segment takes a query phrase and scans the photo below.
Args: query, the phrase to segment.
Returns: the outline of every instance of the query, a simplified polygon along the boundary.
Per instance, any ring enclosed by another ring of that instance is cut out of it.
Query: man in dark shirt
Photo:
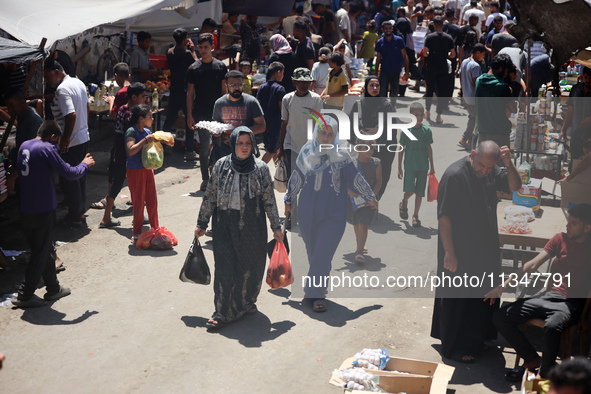
[[[380,70],[379,81],[380,79],[380,96],[387,97],[389,91],[392,104],[396,105],[396,98],[399,92],[399,84],[402,65],[405,67],[405,73],[403,77],[409,79],[409,60],[406,51],[404,40],[400,37],[393,34],[394,28],[392,21],[388,20],[382,23],[383,36],[379,38],[375,46],[376,58],[375,70]]]
[[[554,75],[555,67],[551,62],[550,58],[546,53],[541,55],[537,56],[531,60],[531,80],[529,89],[531,97],[538,97],[538,91],[542,85],[552,81]]]
[[[563,125],[561,131],[562,138],[566,139],[568,130],[572,125],[570,145],[572,158],[577,159],[583,157],[583,141],[591,137],[590,133],[591,125],[591,68],[585,67],[583,70],[583,81],[576,84],[571,90],[567,103],[568,107]]]
[[[521,186],[521,180],[511,160],[511,152],[507,146],[500,147],[491,141],[484,141],[467,157],[459,160],[448,167],[440,180],[438,198],[438,217],[439,227],[438,242],[437,273],[441,278],[444,274],[452,279],[453,284],[458,277],[491,275],[498,279],[501,269],[501,263],[497,221],[497,190],[508,192],[518,190]],[[496,339],[496,332],[492,324],[493,305],[483,302],[484,297],[494,286],[485,283],[482,288],[445,285],[437,289],[432,321],[431,336],[441,340],[443,356],[460,362],[469,363],[474,361],[474,355],[482,349],[485,339]],[[507,168],[501,168],[495,165],[500,158]]]
[[[426,119],[430,121],[430,108],[432,103],[433,93],[437,93],[437,116],[435,122],[439,124],[443,123],[441,116],[442,112],[447,109],[452,92],[449,88],[450,84],[449,79],[453,77],[453,72],[450,59],[456,58],[455,44],[453,38],[448,34],[443,32],[444,23],[442,17],[436,16],[433,22],[435,32],[428,35],[424,41],[426,62],[426,82],[427,86],[426,99]],[[451,84],[452,89],[453,91],[453,84]]]
[[[511,36],[511,31],[515,25],[514,21],[509,21],[505,23],[505,28],[501,33],[495,34],[493,36],[490,44],[492,52],[491,53],[491,57],[493,57],[500,52],[503,48],[510,47],[518,46],[518,42],[516,38],[512,34]]]
[[[53,249],[52,244],[53,232],[55,224],[55,211],[57,204],[53,181],[52,170],[56,171],[63,177],[67,179],[76,179],[82,177],[89,167],[96,163],[88,153],[80,164],[73,167],[63,161],[59,155],[57,149],[62,133],[58,124],[54,121],[45,121],[39,129],[39,136],[22,144],[19,150],[17,161],[21,191],[21,213],[23,229],[31,250],[31,256],[25,272],[25,279],[18,291],[18,296],[12,299],[13,305],[23,308],[43,306],[45,301],[33,295],[42,276],[47,290],[44,299],[54,301],[70,294],[70,289],[60,285],[56,275],[56,268],[51,253]]]
[[[241,126],[249,127],[255,135],[264,133],[266,129],[266,124],[263,111],[258,101],[252,96],[242,92],[244,78],[242,72],[233,69],[226,74],[225,79],[228,93],[216,100],[213,111],[213,120],[224,123],[230,124],[235,128]],[[230,142],[230,135],[233,130],[228,130],[219,136],[214,136],[211,165],[221,158],[231,153]],[[254,151],[258,153],[256,146]]]
[[[494,316],[494,323],[498,330],[524,360],[523,367],[529,369],[540,368],[539,375],[543,378],[547,378],[549,371],[554,365],[560,346],[560,341],[562,334],[566,328],[580,321],[581,328],[586,327],[591,307],[591,293],[589,287],[591,279],[591,266],[588,261],[591,254],[591,204],[578,204],[569,209],[566,233],[560,233],[554,236],[537,256],[523,265],[519,270],[516,278],[511,278],[485,296],[493,302],[498,298],[508,286],[513,287],[522,282],[523,276],[536,272],[540,266],[551,258],[556,258],[550,268],[551,279],[548,283],[547,290],[533,297],[520,299],[498,310]],[[518,326],[534,318],[544,318],[542,357],[541,359]],[[520,374],[513,370],[505,375],[508,380],[521,381],[523,370]]]
[[[22,88],[10,88],[5,96],[5,99],[8,111],[11,115],[15,115],[17,124],[16,129],[16,147],[10,152],[9,157],[14,162],[16,162],[16,156],[22,143],[28,140],[33,139],[37,136],[37,132],[43,121],[34,109],[27,105]]]
[[[182,110],[186,118],[187,116],[186,94],[187,84],[185,77],[189,68],[197,59],[194,46],[193,41],[187,38],[187,31],[182,28],[177,28],[173,33],[173,37],[176,43],[176,45],[168,50],[167,55],[167,60],[170,71],[170,93],[165,123],[162,128],[166,132],[170,132],[172,126],[176,121],[178,117],[178,111]],[[185,126],[185,135],[192,132]]]
[[[335,16],[332,10],[326,8],[324,4],[317,3],[312,5],[313,11],[321,17],[320,26],[318,33],[323,37],[325,43],[329,43],[334,44],[339,41],[338,33],[337,33],[335,25]]]
[[[224,78],[227,72],[227,68],[224,63],[214,58],[212,54],[213,48],[213,36],[209,33],[205,33],[198,36],[198,49],[203,57],[191,65],[187,71],[186,79],[187,83],[187,124],[188,128],[185,143],[187,160],[195,160],[196,156],[195,151],[194,131],[196,122],[207,120],[211,120],[215,101],[225,93]],[[204,129],[197,129],[199,134],[199,152],[200,168],[203,181],[199,190],[205,190],[209,177],[209,159],[210,139],[209,132]]]
[[[308,25],[304,20],[300,19],[294,23],[293,31],[295,39],[299,40],[295,50],[296,62],[295,68],[303,67],[311,70],[313,66],[315,57],[314,45],[308,35],[309,32]]]

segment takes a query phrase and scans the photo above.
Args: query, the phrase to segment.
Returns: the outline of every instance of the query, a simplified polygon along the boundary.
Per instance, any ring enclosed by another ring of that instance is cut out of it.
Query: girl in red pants
[[[127,160],[126,164],[127,170],[127,179],[133,205],[133,235],[131,240],[135,243],[141,234],[144,218],[144,204],[146,207],[151,228],[158,229],[157,197],[155,184],[154,171],[146,169],[142,162],[141,153],[143,146],[154,140],[154,136],[150,132],[153,120],[152,113],[148,105],[139,105],[133,109],[131,117],[131,122],[134,126],[128,129],[125,136],[126,140]]]

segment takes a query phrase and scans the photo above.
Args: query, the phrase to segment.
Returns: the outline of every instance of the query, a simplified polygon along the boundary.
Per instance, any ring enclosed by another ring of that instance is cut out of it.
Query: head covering
[[[274,34],[269,40],[271,44],[273,51],[278,54],[282,54],[291,53],[292,49],[287,40],[280,34]]]
[[[235,129],[234,129],[230,137],[231,155],[231,165],[233,170],[241,174],[247,174],[253,172],[255,169],[255,163],[254,148],[256,144],[254,134],[247,126],[241,126]],[[236,155],[236,149],[237,143],[239,136],[244,134],[249,135],[252,143],[252,147],[249,155],[247,158],[241,159]]]
[[[327,126],[331,127],[335,135],[334,139],[332,143],[333,147],[329,149],[324,148],[320,149],[320,143],[318,140],[318,135],[320,131],[327,131],[327,129],[321,120],[321,126],[315,124],[313,140],[306,143],[302,148],[296,160],[296,164],[300,171],[306,176],[320,173],[330,166],[334,170],[339,170],[352,161],[351,157],[345,148],[347,143],[339,139],[338,128],[338,124],[336,120],[330,116],[323,116]]]
[[[359,114],[360,127],[366,129],[379,127],[379,117],[381,113],[392,112],[393,109],[388,99],[378,96],[371,96],[368,91],[369,83],[373,80],[379,80],[378,76],[368,76],[365,81],[364,92],[357,106],[358,116]]]
[[[309,69],[303,67],[299,67],[294,70],[292,77],[295,81],[311,82],[314,80],[311,76],[311,73]]]
[[[395,27],[405,36],[408,34],[413,34],[412,27],[410,22],[407,18],[403,17],[399,17],[396,21]]]

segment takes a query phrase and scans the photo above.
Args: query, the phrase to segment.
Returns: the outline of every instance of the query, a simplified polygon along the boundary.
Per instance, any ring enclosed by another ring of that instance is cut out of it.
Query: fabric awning
[[[175,8],[179,6],[180,0],[97,0],[93,1],[67,0],[53,0],[49,1],[29,0],[4,0],[0,17],[0,27],[11,35],[24,42],[33,45],[39,45],[43,37],[47,38],[46,48],[50,48],[56,41],[82,32],[93,27],[126,19],[167,7]]]

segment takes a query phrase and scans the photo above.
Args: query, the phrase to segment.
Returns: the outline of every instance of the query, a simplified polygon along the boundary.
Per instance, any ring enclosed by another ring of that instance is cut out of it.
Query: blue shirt
[[[382,54],[381,55],[381,72],[394,73],[400,73],[402,68],[403,58],[401,50],[405,48],[404,40],[398,36],[394,35],[390,41],[386,40],[385,35],[383,35],[377,42],[375,46],[375,52]]]
[[[81,178],[88,168],[88,164],[82,163],[73,167],[63,161],[59,155],[56,147],[49,142],[45,142],[39,139],[34,139],[23,142],[18,152],[17,161],[17,166],[19,173],[19,179],[21,191],[20,196],[21,202],[20,206],[21,212],[28,214],[35,214],[47,212],[55,210],[57,206],[56,196],[53,178],[52,170],[56,171],[63,177],[68,180],[73,180]]]
[[[134,155],[130,156],[126,148],[127,156],[126,167],[129,169],[141,169],[145,168],[142,161],[142,148]],[[134,138],[136,143],[144,138],[151,133],[148,128],[144,128],[143,132],[138,131],[135,127],[130,127],[127,131],[125,136],[126,144],[127,146],[127,138],[131,137]]]

